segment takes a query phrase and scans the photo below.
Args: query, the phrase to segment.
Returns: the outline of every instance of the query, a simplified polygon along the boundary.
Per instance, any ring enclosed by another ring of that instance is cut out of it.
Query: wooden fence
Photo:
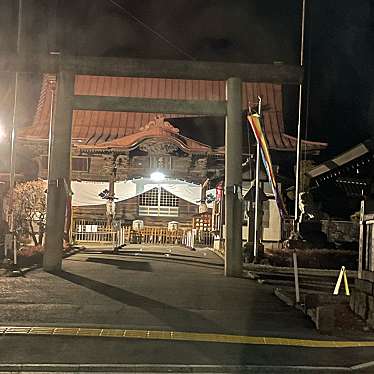
[[[130,243],[137,244],[162,245],[168,244],[173,245],[183,245],[190,248],[194,248],[199,246],[208,247],[212,247],[214,236],[210,231],[205,231],[194,229],[187,230],[183,229],[170,230],[166,227],[146,226],[139,230],[135,230],[130,226],[120,225],[114,229],[104,221],[75,220],[73,226],[73,237],[76,243],[87,244],[95,244],[119,246]]]
[[[75,220],[73,224],[73,240],[78,243],[100,243],[104,244],[117,242],[117,232],[112,229],[111,225],[108,225],[106,221]]]
[[[181,229],[173,230],[169,230],[165,227],[145,227],[140,230],[133,230],[131,226],[120,225],[114,228],[105,221],[74,220],[73,229],[73,238],[75,242],[83,244],[88,243],[94,243],[118,246],[130,243],[137,243],[158,245],[169,244],[182,244],[182,239],[185,234],[186,230]]]
[[[182,244],[182,240],[185,230],[180,229],[176,230],[169,230],[164,227],[145,227],[140,230],[134,230],[130,226],[120,228],[118,236],[119,240],[119,245],[127,243],[137,243],[158,245],[167,244]]]

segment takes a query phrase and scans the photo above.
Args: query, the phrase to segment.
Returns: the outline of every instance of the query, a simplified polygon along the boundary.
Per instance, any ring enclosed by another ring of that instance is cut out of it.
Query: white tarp
[[[101,197],[100,199],[99,193],[108,188],[108,183],[94,182],[84,182],[72,181],[71,188],[73,193],[72,200],[72,206],[84,206],[101,205],[106,203]]]
[[[160,186],[169,192],[182,199],[194,204],[199,204],[201,191],[201,186],[191,183],[175,179],[165,179],[164,181],[156,183],[148,178],[141,178],[123,182],[115,182],[115,192],[116,202],[122,201],[136,196],[152,189]],[[71,186],[73,193],[72,202],[73,206],[88,206],[105,204],[105,201],[98,194],[109,187],[109,182],[83,182],[73,181]]]

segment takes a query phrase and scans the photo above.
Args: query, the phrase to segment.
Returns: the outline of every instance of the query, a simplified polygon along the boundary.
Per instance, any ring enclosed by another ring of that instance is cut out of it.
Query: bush
[[[29,181],[17,184],[14,189],[13,200],[14,219],[15,225],[15,230],[18,242],[26,242],[28,238],[32,238],[35,247],[41,246],[45,232],[46,210],[46,185],[44,181],[40,180],[36,180],[34,181]]]
[[[43,260],[44,249],[43,246],[25,246],[20,248],[17,252],[17,261],[20,266],[28,266],[37,264],[40,265],[42,264]]]

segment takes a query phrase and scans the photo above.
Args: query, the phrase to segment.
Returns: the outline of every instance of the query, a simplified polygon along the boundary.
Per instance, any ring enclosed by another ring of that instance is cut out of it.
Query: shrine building
[[[115,219],[128,223],[138,220],[143,220],[145,225],[164,226],[172,220],[184,227],[191,227],[193,217],[199,213],[199,205],[205,200],[210,181],[222,179],[224,174],[225,143],[224,118],[207,116],[186,116],[169,114],[73,110],[71,176],[73,195],[73,219],[92,223],[106,220],[107,204],[103,196],[112,188],[115,205]],[[191,100],[225,100],[225,81],[90,76],[76,75],[75,80],[75,95],[107,96]],[[283,115],[282,85],[265,83],[243,83],[242,94],[243,124],[243,140],[242,159],[244,164],[254,149],[254,139],[245,120],[249,105],[255,106],[260,95],[262,99],[263,127],[271,150],[276,156],[273,162],[278,166],[293,159],[297,141],[295,137],[286,134]],[[54,100],[55,75],[44,75],[41,88],[41,93],[32,125],[19,131],[18,140],[23,153],[34,161],[35,173],[39,178],[48,179],[48,139]],[[311,154],[317,154],[327,146],[323,143],[303,142],[304,149]],[[150,178],[156,171],[161,178],[156,180]]]

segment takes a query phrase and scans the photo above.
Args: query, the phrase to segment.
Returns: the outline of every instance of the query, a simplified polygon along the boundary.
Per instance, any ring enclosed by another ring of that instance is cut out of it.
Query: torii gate
[[[51,56],[37,55],[25,56],[9,55],[0,59],[0,71],[21,72],[56,73],[57,83],[55,110],[50,130],[50,146],[48,184],[46,238],[43,265],[45,271],[56,272],[61,270],[66,201],[66,183],[70,184],[70,166],[72,118],[73,109],[111,111],[124,111],[183,114],[188,115],[196,114],[226,117],[225,132],[225,219],[226,229],[225,252],[225,276],[241,276],[242,268],[242,207],[238,192],[242,182],[242,82],[264,82],[288,84],[301,84],[304,72],[300,66],[260,64],[249,64],[171,60],[155,60],[97,57]],[[226,80],[226,101],[184,100],[119,97],[74,96],[75,75],[88,75],[210,80]]]

